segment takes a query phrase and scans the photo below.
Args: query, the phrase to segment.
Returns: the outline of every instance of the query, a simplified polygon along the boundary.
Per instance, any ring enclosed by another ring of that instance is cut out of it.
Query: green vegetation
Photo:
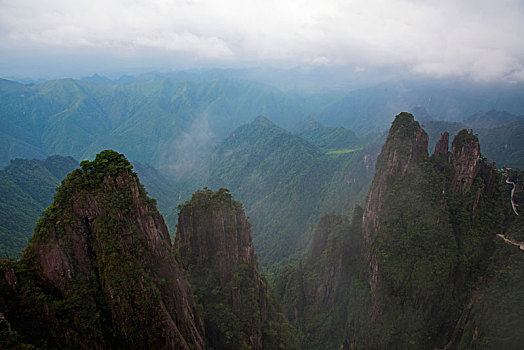
[[[34,230],[34,226],[42,211],[52,202],[55,190],[67,173],[77,167],[78,163],[70,157],[53,156],[43,160],[28,160],[18,159],[14,160],[4,169],[0,171],[0,204],[2,208],[0,212],[0,255],[6,254],[12,257],[16,257],[22,252]]]
[[[472,296],[475,302],[470,310],[463,336],[457,342],[459,349],[464,349],[478,347],[493,349],[499,348],[510,349],[519,349],[522,344],[522,334],[521,330],[524,326],[524,315],[522,311],[522,306],[524,302],[524,290],[521,285],[524,278],[524,254],[518,247],[505,243],[501,238],[495,237],[493,254],[488,258],[486,271]],[[518,242],[524,242],[524,221],[521,216],[510,215],[506,214],[506,227],[501,230],[508,237]],[[518,184],[520,189],[519,194],[513,197],[517,204],[524,205],[524,195],[521,187],[524,182],[524,175],[522,171],[511,171],[510,176],[512,181]],[[506,203],[512,186],[507,185],[503,196]]]
[[[127,160],[123,154],[120,154],[112,150],[105,150],[98,154],[94,161],[85,160],[80,163],[83,173],[88,175],[91,178],[96,178],[101,181],[107,175],[113,177],[117,176],[126,170],[131,170],[133,167]]]
[[[299,101],[274,88],[249,81],[229,79],[195,80],[181,80],[164,76],[145,76],[130,83],[116,82],[100,85],[69,79],[55,80],[28,86],[0,79],[0,165],[8,164],[9,160],[19,157],[30,158],[57,154],[73,156],[77,159],[91,159],[102,149],[117,149],[134,161],[146,162],[156,167],[170,165],[188,150],[180,145],[189,134],[207,142],[216,141],[226,136],[237,127],[263,113],[287,126],[291,125],[305,113]]]
[[[257,348],[261,345],[265,348],[295,348],[292,329],[278,309],[277,303],[268,294],[266,281],[259,275],[258,264],[251,241],[251,227],[244,214],[241,203],[233,200],[231,195],[227,189],[222,188],[215,192],[205,188],[194,193],[191,200],[178,207],[180,211],[175,245],[177,255],[181,265],[185,267],[197,301],[200,305],[205,326],[209,349],[248,349]]]
[[[362,148],[364,147],[359,147],[357,148],[349,149],[335,150],[331,150],[326,152],[326,154],[331,155],[336,155],[340,154],[351,153],[360,150],[364,149]]]
[[[469,131],[464,129],[463,129],[456,134],[453,140],[453,145],[459,149],[460,149],[468,145],[478,142],[478,136]]]
[[[413,348],[426,348],[438,342],[439,333],[433,331],[442,325],[457,307],[456,292],[451,278],[458,263],[457,259],[458,249],[446,213],[440,202],[441,191],[440,182],[431,164],[423,163],[409,167],[405,175],[401,178],[390,179],[385,197],[384,210],[381,214],[381,228],[376,237],[376,243],[372,254],[376,254],[380,271],[380,286],[383,299],[379,302],[383,309],[378,326],[366,330],[371,333],[366,336],[367,345],[376,348],[395,348],[412,344]],[[442,288],[443,284],[449,287]]]
[[[275,280],[273,288],[275,293],[283,300],[287,317],[292,320],[298,332],[301,349],[338,349],[344,342],[347,330],[345,326],[348,320],[348,309],[352,294],[348,292],[354,289],[359,282],[359,275],[363,260],[361,253],[361,233],[362,209],[358,206],[354,211],[352,221],[348,217],[331,214],[322,217],[316,229],[305,260],[295,265],[287,265]]]
[[[507,202],[501,190],[502,181],[485,159],[480,162],[478,175],[475,179],[471,188],[463,194],[452,191],[453,167],[445,157],[431,157],[428,162],[423,154],[426,150],[422,140],[420,127],[410,116],[401,114],[396,118],[377,164],[377,170],[372,191],[381,191],[380,203],[373,210],[378,210],[379,222],[378,228],[371,231],[372,243],[368,246],[370,256],[374,256],[377,271],[370,289],[366,307],[354,314],[352,321],[359,332],[353,336],[358,348],[427,348],[447,345],[456,323],[449,320],[457,320],[473,295],[474,289],[486,272],[493,252],[493,244],[497,233],[503,231],[504,213],[508,211]],[[460,149],[478,143],[476,136],[463,129],[456,137],[453,143]],[[367,322],[363,316],[367,313],[374,315]],[[392,160],[399,159],[400,166]]]
[[[340,127],[327,127],[319,124],[316,124],[301,132],[297,133],[300,137],[322,149],[329,150],[343,149],[350,147],[357,147],[363,144],[362,142],[353,131]]]
[[[160,226],[160,217],[153,200],[149,200],[124,156],[109,149],[98,154],[94,161],[84,161],[78,169],[69,174],[58,189],[53,204],[47,208],[37,225],[30,244],[19,261],[2,260],[1,275],[10,277],[0,279],[0,307],[22,342],[41,348],[130,348],[135,349],[163,347],[169,334],[165,333],[165,323],[168,313],[180,323],[179,330],[185,337],[188,319],[183,315],[175,316],[176,310],[165,311],[164,303],[170,305],[165,295],[166,277],[171,281],[177,277],[166,263],[176,264],[174,258],[170,258],[169,241],[162,242],[153,249],[140,222],[144,220],[156,227]],[[158,234],[159,239],[167,239],[167,231]],[[175,292],[171,288],[167,298]]]
[[[349,212],[356,203],[363,203],[374,169],[374,160],[380,149],[380,141],[354,152],[332,156],[298,136],[280,128],[265,118],[259,117],[252,123],[239,128],[219,146],[214,151],[205,161],[206,166],[196,172],[191,181],[185,185],[185,189],[194,189],[204,186],[229,188],[242,203],[253,225],[254,242],[263,270],[274,274],[304,254],[318,220],[323,214],[332,212],[341,214]],[[176,218],[171,214],[167,219],[172,228]],[[206,176],[201,175],[207,170]]]
[[[284,302],[287,315],[297,327],[303,349],[338,348],[342,345],[357,349],[414,348],[499,348],[518,349],[523,340],[522,336],[524,295],[522,291],[522,251],[497,236],[501,232],[517,242],[524,241],[522,219],[514,215],[509,204],[510,187],[485,158],[480,159],[478,174],[467,191],[460,193],[453,191],[454,166],[446,156],[427,157],[424,134],[410,114],[400,114],[395,121],[380,155],[365,218],[377,216],[378,220],[360,249],[351,250],[350,247],[359,247],[360,228],[350,229],[346,220],[336,216],[325,216],[320,222],[312,240],[308,256],[296,265],[288,265],[275,280],[274,287]],[[454,142],[460,147],[476,143],[477,137],[464,129]],[[519,170],[509,173],[510,178],[518,183],[516,198],[521,202],[523,177]],[[352,245],[345,243],[344,237],[354,237]]]

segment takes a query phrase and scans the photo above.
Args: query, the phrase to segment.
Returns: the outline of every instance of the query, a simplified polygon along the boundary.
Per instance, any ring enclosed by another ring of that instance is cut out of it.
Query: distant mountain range
[[[302,118],[306,114],[298,100],[287,96],[275,88],[256,83],[239,80],[187,81],[155,77],[150,80],[126,83],[98,84],[69,79],[49,81],[29,86],[5,80],[0,80],[0,164],[7,164],[11,158],[40,158],[55,154],[72,156],[77,159],[92,158],[101,148],[113,148],[124,152],[132,159],[158,166],[174,159],[188,147],[193,151],[198,147],[207,149],[226,136],[237,127],[261,114],[267,115],[282,125],[292,125],[292,121]]]
[[[161,171],[150,165],[137,161],[133,163],[149,194],[157,200],[159,209],[164,215],[173,234],[177,218],[177,206],[189,198],[194,191],[206,187],[217,189],[223,187],[229,188],[244,205],[253,225],[254,242],[257,247],[259,258],[265,271],[277,272],[288,262],[295,260],[304,253],[320,217],[325,213],[349,214],[355,204],[363,205],[368,188],[371,182],[375,162],[384,138],[360,138],[344,127],[326,127],[310,118],[296,127],[301,131],[295,134],[281,128],[265,117],[257,117],[253,122],[240,127],[208,153],[197,157],[187,164],[187,168],[177,167]],[[521,118],[510,114],[492,111],[482,115],[477,115],[461,123],[454,123],[427,120],[422,123],[429,133],[429,151],[433,151],[436,141],[446,129],[452,136],[462,129],[488,123],[496,127],[473,129],[486,146],[482,145],[481,153],[501,166],[524,167],[522,154],[523,146],[524,124],[520,123]],[[34,207],[28,202],[12,201],[26,217],[24,225],[16,225],[10,228],[14,235],[21,238],[16,248],[9,249],[10,255],[16,255],[32,232],[34,221],[50,202],[58,179],[48,186],[47,202]],[[3,178],[13,182],[19,175],[11,165]],[[18,192],[5,186],[0,194],[9,199]],[[38,168],[31,168],[35,177],[39,179]],[[31,164],[38,161],[25,161]],[[12,243],[5,241],[4,246]]]
[[[318,116],[318,120],[327,125],[347,127],[360,135],[375,131],[382,131],[388,128],[396,114],[400,111],[412,111],[414,107],[423,107],[434,120],[442,120],[450,122],[460,121],[472,115],[492,110],[503,110],[516,115],[524,115],[524,88],[521,84],[500,86],[484,85],[466,85],[462,83],[453,82],[401,81],[393,81],[366,88],[352,91],[338,101],[325,108]]]
[[[244,79],[238,74],[228,77],[227,72],[210,72],[206,74],[147,74],[137,77],[124,76],[117,80],[112,80],[96,75],[82,80],[62,79],[27,85],[0,78],[0,167],[15,158],[42,158],[57,154],[82,159],[91,158],[102,149],[111,148],[125,153],[131,160],[149,164],[161,169],[171,167],[175,164],[182,168],[193,161],[192,157],[207,152],[241,125],[251,121],[262,114],[282,128],[294,131],[301,120],[312,117],[327,126],[336,127],[343,126],[360,136],[373,132],[382,132],[388,128],[393,116],[402,110],[409,111],[422,107],[433,120],[457,122],[473,115],[495,109],[517,115],[524,115],[524,87],[518,84],[503,86],[478,86],[438,81],[401,81],[389,82],[350,91],[343,95],[338,91],[305,92],[290,90],[284,91],[271,86]],[[488,122],[481,127],[492,127]]]
[[[275,271],[304,252],[319,218],[326,213],[348,214],[356,203],[363,204],[372,176],[375,160],[384,139],[383,132],[400,107],[413,111],[428,132],[430,152],[444,130],[453,135],[463,128],[472,129],[482,143],[482,154],[501,165],[524,168],[524,118],[520,116],[524,110],[521,86],[472,88],[458,84],[451,89],[445,83],[396,82],[352,91],[342,98],[338,94],[285,92],[270,86],[218,74],[211,77],[151,74],[138,77],[123,77],[116,81],[94,76],[84,80],[63,79],[28,85],[0,79],[0,165],[6,165],[15,158],[40,159],[57,154],[81,160],[92,156],[106,147],[127,154],[173,231],[176,224],[176,206],[189,198],[193,191],[206,186],[216,189],[227,186],[243,204],[254,226],[254,239],[263,268]],[[31,222],[50,201],[49,195],[47,202],[26,212],[31,214],[17,232],[24,232],[22,243],[32,232]],[[54,179],[49,187],[52,193],[58,179]],[[20,244],[8,252],[12,254],[20,250]],[[496,107],[508,110],[485,112]]]
[[[158,205],[174,234],[177,217],[177,205],[188,199],[194,191],[203,187],[218,188],[227,187],[242,201],[253,225],[254,241],[259,253],[260,260],[265,269],[276,271],[286,262],[297,258],[306,248],[318,218],[324,213],[332,212],[341,214],[348,213],[356,203],[362,204],[372,176],[376,157],[379,151],[382,140],[366,145],[348,129],[325,127],[318,124],[297,135],[282,129],[265,117],[258,117],[253,122],[240,127],[208,154],[198,160],[191,168],[186,170],[183,181],[175,181],[169,172],[161,172],[149,165],[134,161],[134,166],[150,195],[157,200]],[[56,179],[50,183],[43,181],[39,188],[33,188],[37,196],[41,191],[48,193],[41,204],[30,211],[23,208],[32,208],[31,203],[17,201],[18,210],[26,215],[26,225],[9,227],[9,231],[21,238],[19,244],[8,252],[16,257],[32,233],[34,222],[45,207],[51,203],[55,187],[60,182]],[[31,165],[49,161],[21,160],[13,161],[4,172],[3,179],[9,183],[25,176],[39,181],[40,175],[39,170]],[[9,198],[20,191],[3,186],[0,195]],[[9,237],[5,236],[0,242],[9,245]],[[71,158],[56,157],[65,161]]]
[[[385,139],[366,145],[357,137],[358,150],[345,148],[335,150],[318,146],[331,143],[319,136],[328,135],[339,142],[348,133],[316,124],[315,144],[280,128],[263,116],[237,129],[206,158],[207,171],[201,175],[205,182],[229,183],[251,203],[254,226],[227,188],[198,190],[178,208],[176,236],[172,245],[166,223],[126,158],[113,150],[104,150],[92,161],[84,161],[62,181],[53,201],[37,222],[33,237],[19,259],[0,259],[0,348],[69,348],[270,349],[521,349],[523,341],[524,308],[524,226],[520,208],[524,202],[523,170],[496,167],[482,155],[478,137],[469,129],[458,131],[450,145],[448,132],[441,135],[431,156],[428,150],[429,136],[409,112],[397,115]],[[16,183],[27,183],[34,201],[45,200],[50,185],[44,179],[60,175],[74,160],[58,156],[42,161],[14,160],[6,170]],[[257,249],[265,250],[265,264],[275,269],[275,278],[267,279],[259,272]],[[153,179],[151,189],[163,192],[162,177],[152,168],[142,165],[142,171]],[[259,217],[269,223],[259,232],[260,246],[253,246],[252,231],[264,226]],[[332,209],[335,213],[322,215],[312,236],[308,234],[309,222]],[[308,249],[288,263],[303,241],[310,241]],[[365,204],[350,210],[364,187]],[[371,186],[361,182],[373,174]],[[382,146],[376,161],[370,158]]]

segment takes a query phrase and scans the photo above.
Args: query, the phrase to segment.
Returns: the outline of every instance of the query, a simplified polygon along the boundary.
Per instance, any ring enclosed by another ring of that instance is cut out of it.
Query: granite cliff
[[[54,201],[39,220],[30,243],[20,260],[3,259],[0,263],[0,347],[110,349],[122,348],[215,349],[294,349],[298,342],[301,349],[473,349],[488,348],[520,349],[523,341],[524,269],[524,220],[518,212],[524,202],[523,171],[495,167],[482,156],[477,136],[465,129],[456,135],[449,150],[449,134],[443,133],[430,157],[428,153],[428,136],[412,115],[403,112],[396,117],[376,164],[375,175],[364,209],[356,207],[352,217],[330,214],[321,218],[306,256],[295,264],[286,266],[270,287],[260,272],[252,240],[251,226],[241,206],[226,189],[197,191],[191,200],[181,205],[174,248],[163,220],[124,156],[113,151],[103,151],[93,162],[85,161],[62,182]],[[283,313],[273,294],[283,302]]]
[[[481,155],[477,136],[466,129],[456,134],[449,152],[449,134],[444,132],[437,143],[433,156],[428,156],[428,135],[410,113],[401,113],[395,118],[376,164],[375,175],[360,220],[353,218],[350,229],[349,220],[334,216],[327,216],[321,220],[311,244],[308,256],[297,264],[288,266],[275,281],[275,288],[284,301],[288,318],[295,323],[305,349],[327,348],[332,349],[468,349],[495,348],[518,349],[524,340],[519,330],[524,326],[524,296],[522,280],[523,254],[519,248],[524,239],[522,220],[511,208],[511,190],[522,188],[523,175],[521,171],[498,169]],[[516,208],[524,200],[521,193],[514,195]]]
[[[333,214],[323,215],[316,229],[306,258],[301,262],[295,265],[288,265],[276,279],[274,285],[275,291],[283,302],[287,318],[292,322],[301,334],[301,348],[306,349],[314,348],[337,349],[341,344],[347,331],[346,324],[348,317],[348,305],[356,299],[354,293],[355,283],[359,283],[359,274],[362,267],[361,251],[362,245],[361,227],[362,221],[362,208],[356,207],[351,218]]]
[[[451,149],[450,160],[454,170],[454,175],[451,188],[455,191],[463,194],[470,189],[479,172],[481,155],[478,138],[470,131],[462,130],[454,138]]]
[[[203,323],[197,311],[190,288],[171,251],[171,242],[164,220],[157,210],[154,200],[148,198],[130,164],[122,155],[112,151],[102,151],[93,162],[85,161],[63,181],[57,192],[53,204],[47,209],[35,228],[35,233],[19,261],[2,260],[0,279],[0,309],[11,327],[10,338],[43,348],[88,348],[97,349],[126,348],[205,349]]]
[[[294,347],[292,336],[285,340],[282,334],[282,328],[288,324],[278,313],[268,294],[267,283],[259,273],[258,262],[252,241],[251,225],[246,217],[241,203],[233,200],[228,190],[222,188],[216,192],[206,189],[195,192],[191,200],[180,206],[180,210],[175,241],[175,248],[182,266],[187,269],[190,282],[193,287],[197,300],[202,307],[207,338],[212,349],[251,349],[274,348],[280,346],[290,348]]]

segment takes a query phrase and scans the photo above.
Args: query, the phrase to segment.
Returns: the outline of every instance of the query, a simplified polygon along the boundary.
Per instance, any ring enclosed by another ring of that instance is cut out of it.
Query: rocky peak
[[[231,194],[225,188],[215,192],[208,190],[196,191],[190,201],[181,206],[175,240],[175,245],[183,263],[186,266],[204,264],[218,272],[222,286],[232,279],[233,270],[241,263],[255,266],[257,262],[252,239],[251,225],[247,219],[240,203],[232,200]],[[258,278],[258,270],[255,269],[253,277]]]
[[[434,155],[438,156],[442,155],[447,157],[448,156],[449,138],[449,134],[446,130],[444,133],[442,133],[440,138],[437,142],[435,146]]]
[[[99,154],[94,161],[83,161],[80,168],[69,174],[57,191],[54,202],[44,213],[44,217],[38,222],[32,241],[22,257],[21,266],[29,266],[39,272],[29,284],[25,274],[20,286],[42,285],[40,293],[45,296],[45,302],[23,300],[24,305],[34,303],[36,312],[41,311],[44,315],[42,331],[47,333],[48,341],[60,348],[80,347],[97,348],[149,348],[158,346],[171,349],[204,349],[203,324],[197,312],[191,291],[172,253],[168,230],[152,199],[148,198],[131,165],[122,154],[108,150]],[[11,306],[6,314],[14,318],[13,328],[27,321],[12,315],[16,307]],[[67,323],[63,323],[63,312],[69,314]],[[26,295],[33,291],[19,290],[19,294]],[[100,315],[90,323],[84,317],[92,318]]]
[[[478,174],[480,163],[480,149],[478,137],[470,131],[463,129],[455,137],[452,144],[450,159],[454,170],[454,175],[451,184],[451,189],[460,193],[464,193],[468,191],[473,183],[473,181]]]
[[[340,217],[334,214],[328,214],[330,215],[325,215],[321,218],[313,235],[310,247],[309,255],[308,259],[312,261],[317,261],[321,258],[321,254],[324,252],[329,239],[330,229],[337,224],[340,219]]]
[[[189,272],[190,283],[195,287],[197,297],[206,310],[213,310],[204,314],[207,337],[212,347],[218,349],[235,348],[245,343],[252,349],[262,349],[262,325],[267,316],[266,300],[267,296],[267,286],[259,275],[257,259],[252,241],[251,225],[246,217],[240,202],[234,201],[228,190],[223,188],[216,192],[206,189],[195,192],[192,199],[180,207],[175,246],[181,262]],[[224,327],[225,319],[232,323],[239,322],[233,327]]]
[[[381,152],[377,159],[375,175],[366,204],[363,216],[364,239],[369,240],[373,230],[378,230],[378,215],[382,205],[381,200],[382,196],[385,192],[388,178],[392,176],[395,177],[404,175],[411,164],[415,164],[423,161],[427,161],[428,157],[427,147],[428,145],[428,136],[411,114],[403,112],[396,116]]]
[[[362,226],[364,242],[364,250],[367,255],[369,277],[372,293],[372,306],[371,314],[374,318],[381,312],[376,291],[378,287],[379,265],[374,247],[376,234],[380,229],[380,216],[384,206],[384,197],[388,188],[388,183],[394,178],[403,177],[409,167],[428,160],[428,135],[410,113],[402,112],[395,118],[381,152],[377,159],[375,174],[365,206]]]
[[[406,170],[411,163],[417,163],[428,159],[427,147],[428,143],[428,135],[410,113],[403,112],[396,116],[392,124],[385,143],[377,160],[376,169],[381,172],[380,176],[389,175],[401,175],[405,174]]]

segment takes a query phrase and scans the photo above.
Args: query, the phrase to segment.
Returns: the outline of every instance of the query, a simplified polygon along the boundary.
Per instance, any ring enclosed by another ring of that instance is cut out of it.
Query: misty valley
[[[415,78],[380,82],[345,90],[286,88],[244,76],[246,72],[201,71],[181,74],[153,73],[110,79],[103,76],[24,83],[0,78],[0,348],[11,349],[440,349],[521,349],[524,339],[524,85],[476,84],[451,80]]]

